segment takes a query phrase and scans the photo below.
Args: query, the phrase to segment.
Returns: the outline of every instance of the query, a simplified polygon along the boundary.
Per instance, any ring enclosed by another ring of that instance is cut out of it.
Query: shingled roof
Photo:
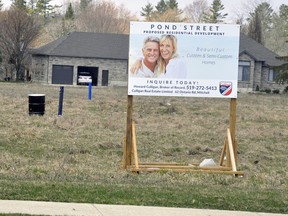
[[[40,55],[70,57],[77,57],[113,59],[117,59],[128,60],[129,44],[129,35],[119,34],[100,33],[84,32],[73,32],[65,36],[64,36],[44,46],[39,48],[32,51],[32,54],[36,55]],[[246,53],[257,61],[261,61],[265,64],[271,66],[278,66],[283,64],[284,62],[276,58],[278,55],[266,48],[262,45],[249,37],[241,33],[240,36],[240,41],[239,54]]]
[[[284,62],[278,59],[276,59],[280,56],[276,54],[270,50],[265,47],[261,44],[249,37],[241,33],[240,36],[240,41],[239,54],[245,53],[247,54],[257,61],[261,61],[264,62],[265,65],[272,66],[279,66],[286,62]]]
[[[78,57],[93,58],[116,59],[128,60],[129,40],[129,35],[119,34],[98,33],[86,32],[73,32],[65,36],[64,36],[44,46],[34,50],[31,53],[34,55],[60,56],[65,57]]]

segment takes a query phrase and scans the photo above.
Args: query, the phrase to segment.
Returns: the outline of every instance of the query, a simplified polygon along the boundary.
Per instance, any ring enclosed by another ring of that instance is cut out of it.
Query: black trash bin
[[[29,101],[29,115],[44,115],[45,111],[45,94],[30,94],[28,95]]]

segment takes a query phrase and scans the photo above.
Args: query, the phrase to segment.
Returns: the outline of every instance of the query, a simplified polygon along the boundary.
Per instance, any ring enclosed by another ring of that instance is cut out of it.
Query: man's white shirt
[[[145,65],[143,59],[142,62],[142,66],[137,72],[135,75],[136,77],[151,78],[155,76],[154,72],[152,71]]]

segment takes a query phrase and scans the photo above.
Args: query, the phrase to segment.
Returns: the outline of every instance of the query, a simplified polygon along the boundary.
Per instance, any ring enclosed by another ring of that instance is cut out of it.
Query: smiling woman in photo
[[[183,60],[178,56],[177,51],[177,39],[175,36],[171,35],[162,35],[159,42],[160,46],[160,51],[161,59],[159,62],[159,73],[164,75],[160,75],[161,77],[166,78],[172,78],[185,79],[187,75],[187,71],[186,66]]]

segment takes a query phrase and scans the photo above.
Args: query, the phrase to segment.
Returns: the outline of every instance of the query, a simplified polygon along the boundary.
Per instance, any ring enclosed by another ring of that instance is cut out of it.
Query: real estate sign
[[[129,57],[129,64],[128,95],[157,96],[209,97],[232,98],[237,98],[238,59],[239,53],[239,39],[240,25],[216,24],[174,23],[150,22],[131,22],[130,26]]]

